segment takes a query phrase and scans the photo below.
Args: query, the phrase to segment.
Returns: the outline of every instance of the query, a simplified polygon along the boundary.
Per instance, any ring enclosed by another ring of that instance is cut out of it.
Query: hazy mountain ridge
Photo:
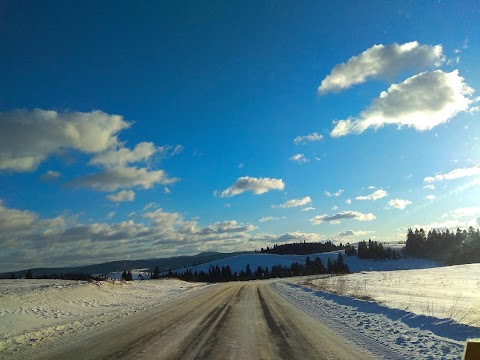
[[[134,269],[152,269],[158,265],[161,271],[166,271],[169,269],[177,269],[190,266],[193,266],[238,255],[251,253],[246,251],[244,252],[223,253],[215,252],[203,252],[195,255],[185,256],[178,256],[167,258],[144,259],[134,260],[121,260],[89,265],[72,267],[42,268],[31,268],[32,273],[36,276],[66,273],[106,274],[112,272]],[[17,276],[24,277],[29,269],[23,269],[25,270],[0,273],[0,278],[7,278],[13,273]]]

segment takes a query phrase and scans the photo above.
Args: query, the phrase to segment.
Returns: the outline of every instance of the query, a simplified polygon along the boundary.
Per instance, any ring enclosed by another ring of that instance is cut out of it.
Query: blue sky
[[[8,271],[40,266],[80,265],[113,260],[159,257],[214,251],[250,250],[285,242],[331,240],[345,243],[370,238],[382,241],[404,241],[407,227],[452,228],[480,225],[479,88],[479,8],[476,1],[393,4],[381,2],[327,2],[141,2],[63,2],[5,1],[0,4],[0,164],[0,271]]]

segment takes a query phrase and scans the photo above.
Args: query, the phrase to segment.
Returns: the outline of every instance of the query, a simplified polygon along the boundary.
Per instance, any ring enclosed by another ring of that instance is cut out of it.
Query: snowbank
[[[374,302],[370,302],[310,289],[298,285],[278,282],[271,285],[274,289],[292,303],[307,312],[313,317],[326,324],[329,328],[348,339],[371,351],[381,359],[461,359],[465,339],[480,336],[480,329],[448,321],[440,321],[436,318],[425,316],[418,316],[406,311],[392,309]]]

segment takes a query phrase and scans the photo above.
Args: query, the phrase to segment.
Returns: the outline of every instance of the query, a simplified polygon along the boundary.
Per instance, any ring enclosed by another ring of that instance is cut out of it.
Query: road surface
[[[270,288],[267,281],[221,283],[168,305],[131,318],[122,324],[89,338],[82,337],[75,341],[36,355],[43,359],[225,359],[368,359],[372,360],[373,356],[335,334],[325,326],[285,300]]]

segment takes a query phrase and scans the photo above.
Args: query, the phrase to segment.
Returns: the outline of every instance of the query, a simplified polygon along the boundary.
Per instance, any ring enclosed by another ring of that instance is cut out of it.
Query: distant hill
[[[247,254],[252,252],[238,252],[230,253],[208,252],[204,252],[199,254],[191,256],[181,256],[166,258],[145,259],[137,260],[123,260],[84,266],[72,267],[46,268],[33,268],[31,269],[34,276],[68,273],[106,274],[125,270],[138,269],[152,269],[156,266],[159,266],[161,272],[171,269],[174,270],[197,265],[238,255]],[[29,268],[24,270],[13,272],[16,276],[24,277]],[[0,273],[0,278],[8,278],[12,272]]]

